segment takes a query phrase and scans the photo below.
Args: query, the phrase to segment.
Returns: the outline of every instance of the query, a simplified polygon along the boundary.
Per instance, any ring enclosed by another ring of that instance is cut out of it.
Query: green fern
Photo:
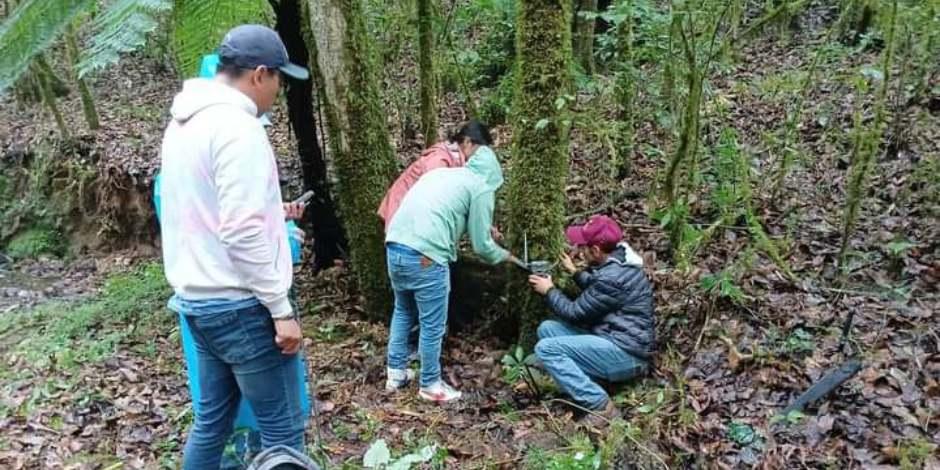
[[[269,24],[273,14],[266,0],[174,0],[173,39],[178,70],[184,77],[196,75],[201,57],[217,48],[225,33],[231,28],[240,24],[251,23]]]
[[[74,18],[95,5],[95,0],[26,0],[19,4],[9,17],[0,26],[0,92],[6,90],[26,71],[34,57],[45,50],[59,37]]]
[[[121,54],[134,51],[144,46],[148,35],[158,28],[159,24],[158,16],[172,8],[172,0],[118,0],[97,17],[92,25],[93,35],[87,48],[83,51],[77,68],[80,77],[105,68],[118,62]]]

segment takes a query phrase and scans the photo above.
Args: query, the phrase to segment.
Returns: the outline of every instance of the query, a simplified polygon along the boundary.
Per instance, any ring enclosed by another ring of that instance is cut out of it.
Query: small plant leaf
[[[549,124],[549,120],[546,118],[542,118],[536,123],[535,128],[537,130],[541,130],[545,128]]]
[[[379,468],[382,466],[388,465],[391,460],[391,454],[387,445],[384,439],[377,439],[370,447],[364,456],[363,461],[363,466],[366,468]]]
[[[746,423],[735,421],[733,421],[729,427],[728,435],[731,440],[740,445],[747,445],[755,441],[756,434],[753,428]]]

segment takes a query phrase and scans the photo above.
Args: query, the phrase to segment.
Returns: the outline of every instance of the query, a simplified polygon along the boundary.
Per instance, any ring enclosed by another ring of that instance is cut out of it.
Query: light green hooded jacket
[[[423,175],[404,197],[387,230],[386,243],[398,243],[409,247],[438,263],[443,264],[456,261],[459,241],[465,232],[469,233],[473,251],[488,263],[496,264],[507,259],[510,253],[498,245],[492,238],[490,230],[492,223],[496,191],[503,183],[502,171],[495,154],[489,147],[483,146],[476,151],[464,167],[435,169]]]

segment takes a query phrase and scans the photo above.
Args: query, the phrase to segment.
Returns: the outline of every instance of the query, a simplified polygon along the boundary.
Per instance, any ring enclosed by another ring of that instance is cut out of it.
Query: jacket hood
[[[216,105],[230,105],[238,107],[253,116],[257,116],[257,108],[253,101],[241,92],[225,84],[212,79],[194,78],[184,82],[183,89],[175,96],[170,112],[173,119],[182,123],[187,121],[201,111]]]
[[[502,170],[495,154],[491,148],[487,146],[480,146],[465,165],[467,169],[478,176],[484,181],[485,189],[491,191],[496,191],[504,182]]]
[[[607,258],[611,261],[621,265],[627,265],[639,267],[643,267],[643,260],[626,242],[622,242],[617,245],[618,248]]]

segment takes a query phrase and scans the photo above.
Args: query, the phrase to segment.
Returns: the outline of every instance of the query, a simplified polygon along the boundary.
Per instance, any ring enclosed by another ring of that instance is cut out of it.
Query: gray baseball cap
[[[310,77],[308,70],[298,65],[291,63],[285,46],[277,33],[272,29],[262,25],[252,24],[238,26],[230,30],[223,39],[218,52],[222,61],[231,63],[238,67],[253,69],[259,66],[263,66],[270,69],[277,69],[288,76],[301,80],[306,80]]]

